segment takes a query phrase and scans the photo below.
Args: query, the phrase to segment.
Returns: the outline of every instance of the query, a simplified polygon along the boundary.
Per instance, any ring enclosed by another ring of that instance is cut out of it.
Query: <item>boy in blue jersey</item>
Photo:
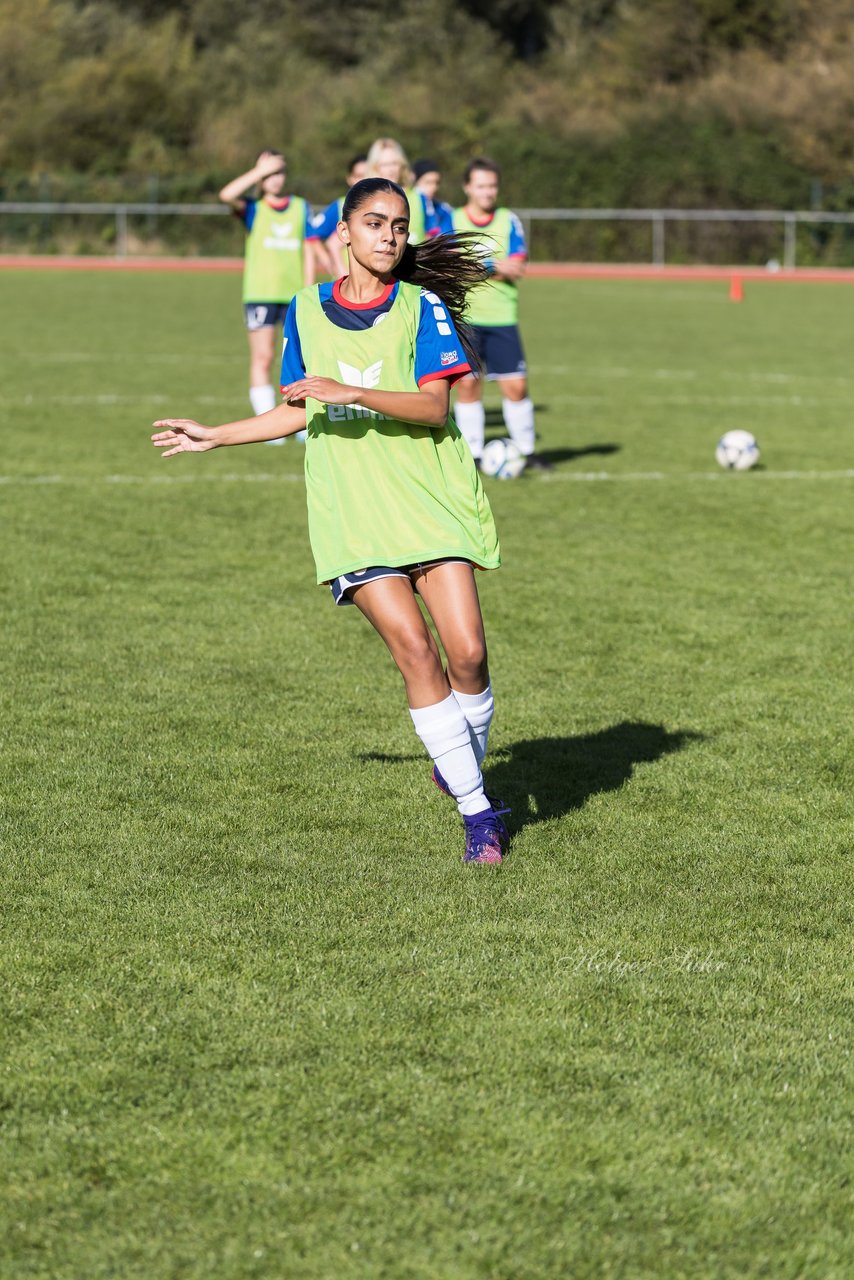
[[[276,398],[270,376],[276,349],[276,327],[282,323],[291,299],[298,290],[314,281],[315,263],[312,242],[316,238],[307,202],[300,197],[288,194],[286,160],[280,151],[266,150],[261,152],[253,168],[225,185],[219,193],[219,199],[230,206],[242,222],[246,231],[246,261],[243,290],[244,315],[250,352],[250,400],[255,414],[259,415],[275,408]],[[261,191],[258,199],[246,195],[255,186]]]
[[[490,160],[480,157],[467,166],[463,188],[467,198],[464,206],[453,211],[453,224],[456,231],[482,235],[482,250],[490,279],[472,293],[466,318],[472,329],[477,350],[487,380],[498,380],[502,397],[502,413],[508,433],[527,460],[527,469],[550,470],[552,465],[535,454],[534,406],[528,394],[527,367],[518,326],[518,285],[525,272],[527,253],[523,229],[519,219],[510,209],[498,206],[499,168]],[[454,416],[477,461],[484,448],[485,412],[482,400],[483,380],[470,375],[459,383]]]
[[[331,273],[336,279],[346,274],[347,269],[342,244],[336,232],[343,208],[344,197],[332,201],[320,214],[313,219],[313,227],[318,240],[324,244],[331,263]],[[367,175],[367,155],[360,153],[352,158],[348,167],[346,181],[348,190]]]

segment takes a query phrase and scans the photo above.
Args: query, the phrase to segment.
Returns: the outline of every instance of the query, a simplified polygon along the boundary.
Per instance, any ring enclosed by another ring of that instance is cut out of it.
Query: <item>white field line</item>
[[[658,481],[694,482],[699,481],[722,481],[735,473],[722,470],[715,472],[675,473],[649,472],[645,473],[563,472],[541,475],[540,479],[547,483],[562,481],[629,481],[633,482]],[[759,470],[751,473],[755,480],[817,480],[854,479],[854,469],[832,471],[799,470],[785,471]]]
[[[29,395],[4,398],[3,405],[10,407],[28,407],[46,405],[93,405],[102,406],[144,404],[162,405],[175,404],[176,397],[157,393],[135,394],[102,393],[83,395]],[[229,396],[197,395],[185,398],[185,402],[209,405],[230,405],[248,403],[247,396]]]
[[[676,380],[690,380],[701,377],[720,382],[727,381],[780,384],[794,382],[811,382],[849,384],[854,380],[850,375],[828,375],[799,372],[765,370],[748,372],[720,370],[712,374],[707,370],[702,373],[695,369],[639,368],[620,366],[580,366],[561,364],[545,366],[535,366],[536,372],[591,379]]]
[[[173,363],[186,365],[213,364],[220,366],[230,361],[241,364],[245,363],[245,357],[232,351],[228,354],[219,355],[212,353],[195,353],[191,356],[178,352],[149,353],[134,359],[135,364]],[[93,350],[77,352],[73,351],[52,352],[48,360],[51,365],[58,363],[91,363],[114,364],[125,359],[125,355],[117,356],[106,355],[101,351]],[[14,354],[14,363],[35,362],[44,363],[45,359],[43,352],[19,351]]]
[[[689,394],[632,395],[633,404],[654,406],[667,405],[685,407],[695,405],[718,405],[724,407],[757,406],[818,406],[850,402],[850,396],[781,395],[777,394],[709,395]],[[86,395],[30,395],[4,398],[1,407],[6,410],[55,406],[123,407],[130,406],[176,407],[175,395],[153,394],[125,394],[103,393]],[[244,404],[246,396],[219,396],[202,394],[184,398],[183,409],[191,408],[195,405],[231,407]],[[604,404],[611,398],[602,393],[580,393],[567,392],[547,397],[550,404]]]
[[[793,394],[789,395],[771,394],[724,395],[688,394],[634,394],[631,398],[633,404],[654,406],[669,405],[682,407],[696,405],[716,405],[728,407],[749,406],[822,406],[832,404],[850,404],[851,395],[823,396]],[[551,405],[565,403],[589,403],[604,404],[613,398],[602,393],[562,393],[544,398]]]
[[[144,475],[140,476],[118,474],[102,476],[66,476],[60,475],[18,476],[0,475],[0,485],[60,486],[65,485],[79,486],[114,485],[139,486],[165,484],[184,484],[200,482],[275,483],[304,483],[304,473],[227,473],[213,474],[196,471],[184,474],[177,473]]]
[[[304,483],[303,473],[207,473],[195,471],[187,474],[135,475],[78,476],[48,475],[26,476],[0,475],[0,485],[40,486],[85,485],[118,485],[139,486],[165,484],[184,484],[201,482],[250,483]],[[543,483],[574,482],[701,482],[726,480],[732,473],[721,470],[716,472],[668,473],[661,472],[615,473],[602,471],[590,472],[561,472],[537,475],[536,480]],[[828,471],[804,470],[778,471],[760,470],[750,473],[754,479],[740,481],[745,484],[763,480],[801,481],[854,479],[854,469]]]
[[[830,375],[799,371],[754,370],[749,372],[720,369],[712,373],[689,368],[680,369],[620,366],[594,366],[566,364],[536,365],[531,366],[536,374],[553,374],[583,378],[657,380],[691,380],[699,377],[712,378],[716,381],[738,381],[768,383],[783,383],[804,381],[849,384],[854,380],[854,375]],[[155,353],[136,358],[135,365],[164,363],[191,366],[211,364],[221,367],[228,362],[243,365],[246,360],[242,353],[217,355],[209,353],[194,354],[190,357],[181,353]],[[91,363],[114,364],[125,357],[109,357],[100,352],[51,352],[50,363]],[[13,354],[10,358],[16,364],[45,360],[42,354],[22,351]]]

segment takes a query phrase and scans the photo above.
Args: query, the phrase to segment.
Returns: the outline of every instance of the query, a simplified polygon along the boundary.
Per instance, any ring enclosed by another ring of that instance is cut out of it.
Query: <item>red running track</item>
[[[742,281],[777,283],[854,283],[854,268],[801,268],[772,271],[761,267],[717,266],[667,266],[607,264],[549,263],[530,263],[527,273],[530,277],[545,278],[680,281],[731,281],[736,278]],[[242,258],[138,258],[7,255],[0,255],[0,269],[103,271],[224,272],[241,272],[244,264]]]

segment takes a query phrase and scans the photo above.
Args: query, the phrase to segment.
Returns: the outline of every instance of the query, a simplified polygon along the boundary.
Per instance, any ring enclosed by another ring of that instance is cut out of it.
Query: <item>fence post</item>
[[[652,225],[653,265],[660,267],[665,265],[665,223],[661,212],[655,212],[652,218]]]
[[[159,175],[149,175],[147,198],[149,204],[157,204],[159,201]],[[146,232],[149,239],[154,239],[156,232],[156,216],[154,212],[149,212],[146,227]]]
[[[47,212],[42,214],[39,233],[39,240],[42,245],[46,244],[49,240],[52,232],[51,219],[51,213]],[[39,178],[39,184],[38,193],[39,201],[45,203],[49,202],[50,188],[50,180],[48,174],[42,173]]]
[[[123,205],[116,206],[116,257],[127,257],[128,237],[127,207]]]
[[[794,269],[796,265],[796,240],[797,220],[796,215],[789,213],[784,216],[784,245],[783,264],[785,269]]]

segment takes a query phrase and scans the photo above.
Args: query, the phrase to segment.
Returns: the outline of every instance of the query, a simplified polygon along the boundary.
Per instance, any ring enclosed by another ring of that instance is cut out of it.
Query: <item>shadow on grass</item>
[[[486,761],[485,778],[487,790],[512,807],[511,829],[518,831],[527,826],[556,817],[581,807],[592,794],[617,790],[632,774],[636,764],[652,762],[703,739],[703,735],[692,731],[667,732],[662,725],[624,721],[597,732],[573,737],[528,739],[511,744]],[[357,757],[362,761],[389,764],[428,760],[422,755],[364,752]]]
[[[624,721],[598,732],[570,737],[521,740],[502,750],[492,764],[487,757],[485,776],[487,790],[512,807],[512,827],[516,830],[581,808],[591,795],[616,790],[632,776],[635,765],[652,762],[702,739],[703,735],[690,731],[669,732],[661,725]]]
[[[505,427],[502,406],[487,406],[485,409],[485,423],[487,427],[496,426]],[[533,406],[535,414],[547,413],[549,405],[538,403]]]
[[[615,443],[595,443],[577,448],[536,449],[539,458],[553,465],[591,455],[607,456],[620,451],[622,446]],[[500,407],[490,406],[485,409],[485,424],[487,428],[501,428],[499,435],[503,437],[508,433]],[[545,413],[548,409],[548,405],[538,404],[534,407],[537,413]]]
[[[577,448],[561,448],[537,450],[537,456],[544,461],[554,464],[566,461],[570,461],[590,455],[610,455],[620,451],[622,446],[617,444],[609,443],[594,444]]]

